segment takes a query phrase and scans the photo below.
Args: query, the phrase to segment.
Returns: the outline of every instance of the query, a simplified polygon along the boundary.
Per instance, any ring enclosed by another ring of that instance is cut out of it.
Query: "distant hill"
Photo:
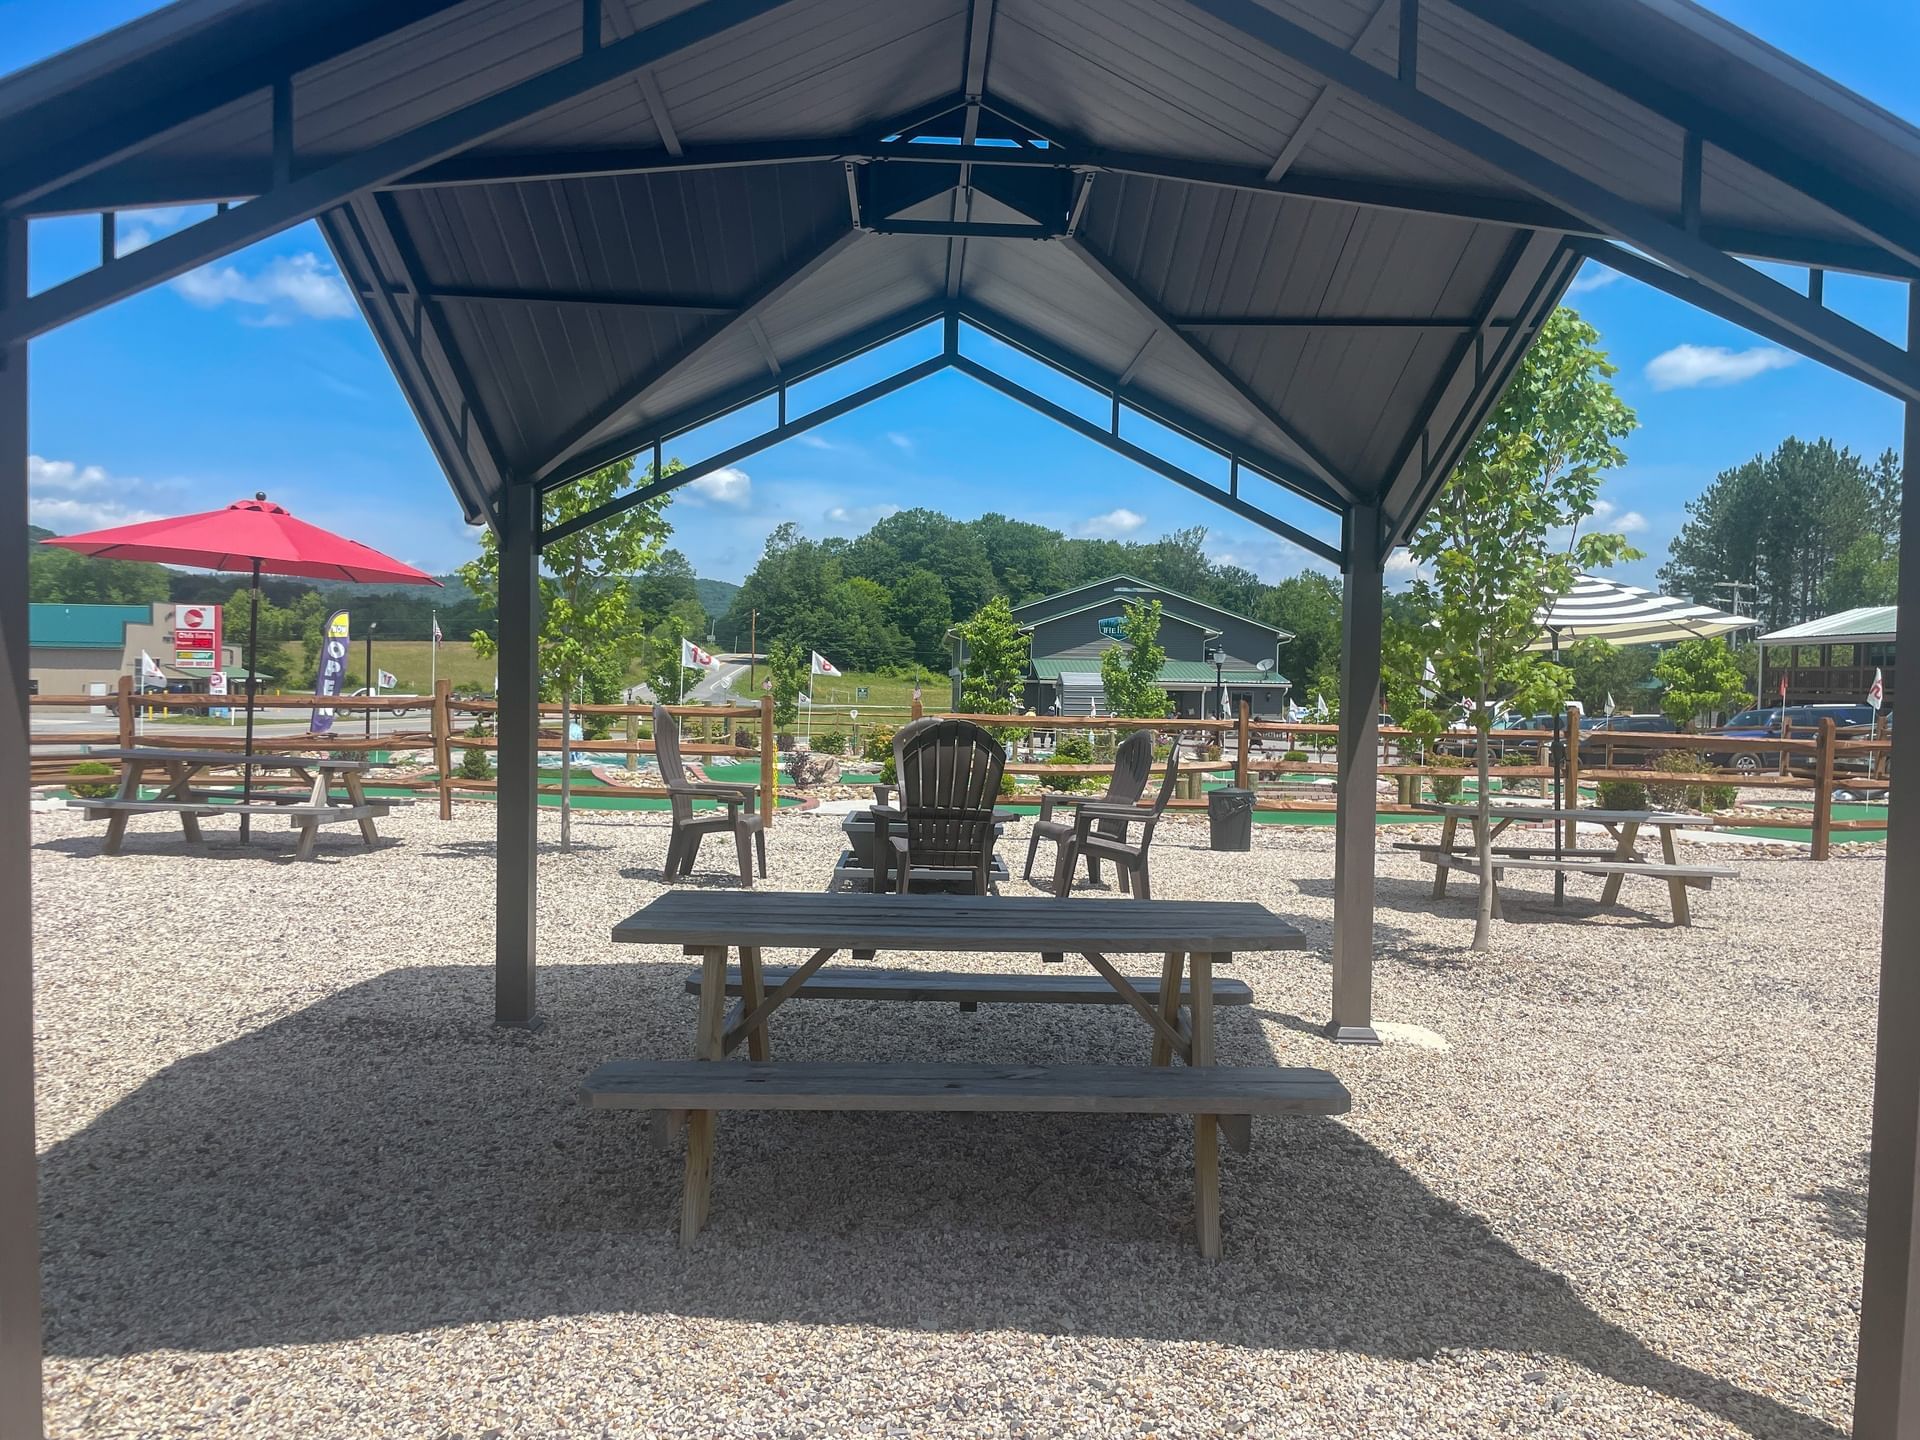
[[[27,528],[27,537],[29,544],[36,544],[45,539],[52,537],[57,533],[45,528],[30,524]]]
[[[717,623],[729,610],[741,586],[735,583],[712,579],[698,578],[694,582],[698,601],[710,622]]]

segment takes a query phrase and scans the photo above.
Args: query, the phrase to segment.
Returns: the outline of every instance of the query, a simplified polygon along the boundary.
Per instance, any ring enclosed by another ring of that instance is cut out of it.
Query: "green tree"
[[[810,676],[810,656],[795,640],[777,640],[768,647],[767,671],[772,682],[775,727],[781,734],[789,734],[798,718],[798,697],[806,689]]]
[[[1118,716],[1156,718],[1168,715],[1172,709],[1171,698],[1158,681],[1167,653],[1158,640],[1162,606],[1158,599],[1144,602],[1127,602],[1122,611],[1121,642],[1110,646],[1100,654],[1100,671],[1103,687],[1110,712]]]
[[[1790,436],[1769,456],[1759,456],[1722,472],[1687,506],[1688,518],[1673,542],[1658,579],[1667,592],[1708,604],[1723,600],[1716,583],[1733,580],[1757,583],[1754,616],[1774,630],[1853,604],[1891,603],[1898,550],[1901,470],[1898,456],[1888,451],[1872,464],[1828,439],[1806,442]]]
[[[164,602],[169,599],[169,571],[161,565],[90,557],[70,550],[33,543],[28,554],[29,600],[39,603],[136,605]]]
[[[987,602],[971,619],[957,628],[963,651],[961,705],[965,713],[1004,714],[1016,712],[1030,662],[1030,637],[1017,626],[1006,598],[997,596]]]
[[[1677,727],[1688,731],[1707,712],[1738,707],[1746,701],[1748,684],[1743,668],[1724,641],[1718,638],[1695,638],[1666,647],[1654,667],[1654,674],[1662,685],[1661,708]]]
[[[649,620],[663,617],[678,607],[689,604],[702,613],[703,621],[692,634],[697,638],[705,635],[707,628],[705,612],[700,603],[696,581],[692,568],[684,554],[676,549],[666,549],[644,570],[633,576],[628,587],[632,602]]]
[[[658,703],[676,705],[707,673],[699,667],[684,666],[681,662],[683,641],[691,639],[701,644],[706,628],[705,614],[696,600],[688,596],[675,604],[647,631],[643,654],[643,666],[648,686]]]
[[[562,737],[570,733],[571,707],[578,693],[618,693],[629,664],[646,642],[646,618],[633,603],[632,577],[657,562],[671,528],[664,516],[668,497],[657,497],[543,546],[540,558],[537,660],[543,697],[562,701]],[[542,503],[542,528],[553,528],[614,500],[637,486],[633,461],[626,458],[545,494]],[[483,532],[481,557],[460,568],[460,576],[476,595],[498,606],[500,553],[497,535],[491,529]],[[561,849],[570,850],[570,765],[562,764]],[[485,658],[498,654],[496,636],[479,629],[472,636],[476,651]],[[671,461],[668,474],[681,467]]]
[[[1563,549],[1557,542],[1594,511],[1601,474],[1626,459],[1618,443],[1637,422],[1609,381],[1615,370],[1598,346],[1598,333],[1575,313],[1562,307],[1549,318],[1491,419],[1476,438],[1407,546],[1421,570],[1409,589],[1406,618],[1396,621],[1398,685],[1421,691],[1429,661],[1438,695],[1465,694],[1475,699],[1470,721],[1485,737],[1498,701],[1510,701],[1531,712],[1561,702],[1568,688],[1567,671],[1529,648],[1538,638],[1536,610],[1569,591],[1578,571],[1600,567],[1633,553],[1619,534],[1587,534]],[[1488,948],[1491,912],[1488,746],[1478,746],[1479,867],[1482,880],[1473,949]],[[1417,655],[1422,670],[1407,673]]]
[[[1342,604],[1340,585],[1336,579],[1318,571],[1303,571],[1264,590],[1251,613],[1252,617],[1290,632],[1295,638],[1281,649],[1280,669],[1293,681],[1292,695],[1303,704],[1311,693],[1319,692],[1331,699],[1337,697]]]
[[[1563,660],[1570,673],[1573,698],[1578,700],[1586,714],[1604,714],[1611,696],[1617,709],[1630,712],[1638,709],[1652,681],[1654,653],[1650,646],[1617,646],[1597,637],[1585,637],[1563,651]]]
[[[913,659],[922,665],[944,668],[947,660],[946,635],[952,620],[951,601],[943,581],[936,573],[917,566],[903,575],[891,595],[891,611],[895,625],[906,637]]]

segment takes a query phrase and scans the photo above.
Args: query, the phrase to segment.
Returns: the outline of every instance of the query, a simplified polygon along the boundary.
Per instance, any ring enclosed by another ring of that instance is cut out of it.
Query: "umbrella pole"
[[[1553,808],[1556,812],[1563,809],[1563,785],[1566,762],[1566,753],[1563,731],[1565,709],[1564,705],[1556,705],[1554,711],[1553,736],[1553,783],[1554,791]],[[1557,815],[1553,823],[1555,868],[1555,906],[1564,906],[1565,872],[1559,866],[1563,859],[1563,822]],[[1552,638],[1552,661],[1556,665],[1560,664],[1559,630],[1550,631]]]
[[[258,605],[261,562],[256,558],[252,565],[250,596],[249,636],[247,653],[245,747],[240,835],[242,843],[247,843],[250,837],[250,808],[253,767],[251,761],[254,744],[254,714],[257,680]]]

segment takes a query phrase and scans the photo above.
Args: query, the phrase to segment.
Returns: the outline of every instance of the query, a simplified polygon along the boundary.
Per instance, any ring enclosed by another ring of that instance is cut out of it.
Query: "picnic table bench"
[[[106,819],[108,825],[102,853],[119,853],[129,818],[143,814],[177,814],[187,841],[201,841],[200,820],[211,816],[285,815],[300,834],[295,857],[303,860],[312,856],[318,825],[356,821],[369,848],[379,839],[373,822],[388,815],[391,805],[411,802],[366,798],[362,783],[369,766],[365,757],[316,757],[275,752],[199,751],[158,747],[99,752],[98,758],[117,761],[123,766],[120,786],[113,797],[72,801],[88,820]],[[255,770],[285,773],[300,788],[253,788],[250,795],[239,785],[218,781],[212,771],[250,766]],[[141,793],[151,771],[166,777],[155,798],[144,798]],[[337,777],[346,793],[344,801],[334,793],[331,781]]]
[[[681,1217],[681,1243],[691,1245],[709,1214],[715,1113],[722,1110],[1052,1111],[1194,1115],[1196,1236],[1204,1256],[1219,1254],[1218,1141],[1223,1125],[1231,1143],[1246,1143],[1252,1115],[1344,1113],[1351,1101],[1345,1088],[1323,1069],[1214,1065],[1214,1004],[1250,1002],[1252,992],[1215,982],[1213,968],[1240,952],[1304,947],[1302,932],[1259,904],[1232,902],[892,894],[700,893],[665,894],[613,929],[615,942],[676,945],[701,958],[693,1061],[613,1060],[586,1076],[578,1095],[589,1106],[685,1115],[687,1146]],[[774,1062],[768,1020],[786,1001],[799,997],[1090,1004],[1095,983],[1140,1015],[1153,1033],[1146,1067]],[[825,964],[844,952],[865,956],[885,951],[1079,954],[1095,972],[1082,987],[1043,976],[860,970],[815,981]],[[1161,956],[1158,984],[1127,977],[1107,957],[1141,952]],[[776,970],[762,966],[762,951],[782,946],[813,952],[801,965]],[[746,1065],[718,1063],[744,1044]],[[729,991],[740,999],[728,1014]]]
[[[1601,904],[1615,904],[1625,879],[1632,875],[1663,881],[1667,885],[1675,925],[1691,926],[1688,888],[1709,889],[1715,878],[1733,878],[1737,872],[1728,867],[1678,862],[1673,838],[1680,829],[1713,827],[1713,818],[1665,812],[1517,806],[1491,807],[1490,842],[1516,823],[1573,821],[1600,825],[1615,840],[1611,849],[1563,848],[1556,857],[1552,842],[1490,846],[1494,916],[1504,918],[1499,882],[1506,870],[1529,870],[1605,876]],[[1450,871],[1479,875],[1477,806],[1427,802],[1418,807],[1444,817],[1440,841],[1396,842],[1395,848],[1411,850],[1436,869],[1432,897],[1443,898]],[[1634,848],[1643,827],[1658,832],[1663,858],[1653,861]],[[1457,825],[1464,818],[1475,830],[1473,843],[1456,843]]]

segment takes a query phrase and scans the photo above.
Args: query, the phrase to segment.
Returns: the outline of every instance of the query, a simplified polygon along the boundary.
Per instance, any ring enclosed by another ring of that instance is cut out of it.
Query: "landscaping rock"
[[[790,781],[797,788],[809,790],[838,782],[841,772],[841,763],[839,757],[810,751],[795,751],[787,757],[787,768]]]

